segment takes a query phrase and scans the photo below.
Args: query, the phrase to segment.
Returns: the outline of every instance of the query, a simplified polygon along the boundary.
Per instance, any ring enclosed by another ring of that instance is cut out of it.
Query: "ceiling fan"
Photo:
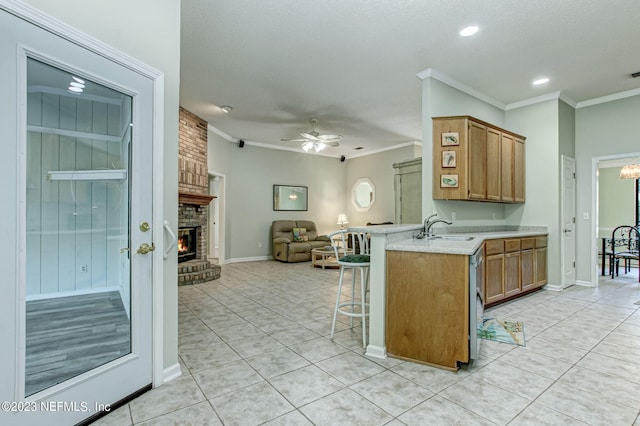
[[[302,148],[307,152],[313,149],[317,152],[321,151],[328,146],[335,147],[339,146],[339,142],[342,138],[342,135],[330,134],[320,134],[316,129],[317,119],[311,119],[310,122],[312,126],[312,130],[307,132],[301,132],[300,135],[303,138],[291,139],[280,139],[285,142],[302,142]]]

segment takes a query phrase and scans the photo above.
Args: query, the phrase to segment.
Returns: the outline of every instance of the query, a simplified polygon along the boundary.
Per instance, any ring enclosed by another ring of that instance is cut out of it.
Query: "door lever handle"
[[[155,244],[153,243],[150,245],[146,243],[142,243],[144,244],[141,244],[137,251],[138,254],[146,254],[155,250]]]

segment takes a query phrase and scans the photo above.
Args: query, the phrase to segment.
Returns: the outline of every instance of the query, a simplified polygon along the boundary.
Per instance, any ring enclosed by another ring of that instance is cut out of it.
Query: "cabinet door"
[[[505,254],[497,254],[486,256],[485,283],[485,304],[491,304],[504,298],[504,266]]]
[[[513,178],[514,186],[514,201],[517,203],[525,203],[525,145],[523,139],[516,138],[514,142],[514,180]]]
[[[541,248],[536,248],[534,252],[535,268],[535,286],[541,286],[547,283],[547,247]]]
[[[520,269],[521,283],[522,291],[526,291],[531,289],[535,287],[535,280],[534,257],[534,252],[533,248],[528,250],[522,250],[520,258]]]
[[[469,170],[467,175],[469,180],[468,185],[468,198],[473,199],[479,199],[483,200],[487,198],[486,181],[486,151],[487,127],[469,120],[469,125],[468,130],[469,134],[468,149],[468,160]]]
[[[520,251],[509,253],[505,253],[504,268],[504,296],[509,297],[517,294],[521,292],[520,269]]]
[[[492,200],[501,200],[501,195],[500,175],[501,167],[501,141],[500,139],[501,133],[495,129],[487,128],[486,145],[486,181],[487,199]]]
[[[512,136],[503,133],[501,136],[501,168],[500,166],[501,174],[500,178],[501,190],[501,200],[504,201],[510,202],[514,201],[513,184],[513,164],[514,160],[513,156],[514,148],[514,139]]]

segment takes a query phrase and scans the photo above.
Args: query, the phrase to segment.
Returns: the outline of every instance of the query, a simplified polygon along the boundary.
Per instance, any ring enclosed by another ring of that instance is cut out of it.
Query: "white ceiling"
[[[344,135],[339,147],[326,149],[326,155],[350,157],[421,139],[421,82],[417,74],[429,68],[492,98],[499,104],[507,105],[558,92],[575,103],[640,88],[640,78],[631,78],[630,74],[640,70],[640,0],[323,0],[183,0],[182,5],[180,105],[207,121],[214,127],[234,139],[300,149],[299,143],[279,141],[283,138],[296,138],[299,132],[310,130],[309,118],[317,118],[319,132]],[[471,38],[459,37],[458,31],[468,25],[477,25],[481,30]],[[531,82],[542,75],[552,80],[542,87],[534,87]],[[217,108],[223,105],[233,106],[231,114],[225,114]]]

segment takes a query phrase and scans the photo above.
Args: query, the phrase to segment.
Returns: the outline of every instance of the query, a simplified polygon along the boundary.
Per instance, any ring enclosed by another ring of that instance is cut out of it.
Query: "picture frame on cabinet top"
[[[441,136],[441,146],[457,146],[460,144],[459,137],[459,132],[444,132]]]
[[[446,151],[442,151],[442,168],[455,168],[456,166],[456,151],[450,150],[444,150]]]

